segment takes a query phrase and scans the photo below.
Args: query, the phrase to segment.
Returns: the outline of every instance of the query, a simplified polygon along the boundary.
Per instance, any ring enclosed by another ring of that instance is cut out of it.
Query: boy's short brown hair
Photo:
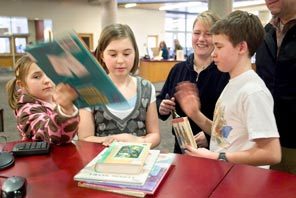
[[[234,47],[241,42],[244,41],[247,43],[249,51],[249,57],[252,57],[259,46],[263,41],[265,32],[262,24],[257,16],[253,14],[244,11],[238,10],[229,14],[229,15],[215,23],[210,30],[213,35],[223,34],[227,36]]]

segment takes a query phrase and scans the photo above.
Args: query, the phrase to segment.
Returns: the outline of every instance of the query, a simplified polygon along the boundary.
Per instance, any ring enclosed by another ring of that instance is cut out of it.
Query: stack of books
[[[169,154],[160,154],[160,150],[150,150],[150,144],[142,143],[114,142],[107,148],[106,148],[101,152],[89,163],[74,176],[74,180],[78,182],[78,186],[82,187],[128,195],[138,197],[143,197],[147,194],[154,194],[157,188],[169,169],[174,159],[175,155],[171,153]]]

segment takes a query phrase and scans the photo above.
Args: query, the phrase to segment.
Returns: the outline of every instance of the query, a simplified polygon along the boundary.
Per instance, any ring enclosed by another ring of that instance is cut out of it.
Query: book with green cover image
[[[38,65],[55,84],[62,83],[66,83],[72,86],[76,90],[80,97],[75,101],[75,105],[79,108],[97,106],[112,103],[117,109],[125,109],[129,108],[129,104],[119,91],[95,58],[86,48],[75,32],[71,32],[51,42],[42,43],[30,46],[26,50],[26,51]]]
[[[105,152],[101,154],[101,156],[96,163],[95,170],[99,172],[112,173],[117,173],[136,174],[140,173],[142,170],[146,159],[149,153],[151,143],[140,143],[120,142],[113,142]]]

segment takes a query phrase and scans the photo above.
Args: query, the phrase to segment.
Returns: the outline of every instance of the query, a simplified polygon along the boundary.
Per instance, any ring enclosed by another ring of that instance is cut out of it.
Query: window
[[[15,47],[16,53],[25,53],[24,49],[26,48],[27,42],[27,38],[23,37],[16,37],[15,40]]]
[[[5,53],[3,54],[9,53],[7,54],[11,53],[10,46],[10,38],[8,37],[1,37],[0,40],[0,53]]]
[[[11,24],[10,17],[6,17],[0,16],[0,35],[7,35],[11,33]]]
[[[23,17],[12,17],[0,16],[0,53],[5,54],[10,54],[15,52],[18,53],[24,53],[24,50],[26,46],[27,41],[28,29],[28,22],[27,18]],[[10,48],[14,45],[14,51]]]
[[[27,18],[21,17],[13,17],[12,16],[11,21],[12,34],[27,34],[29,33],[28,28],[28,22]]]
[[[180,43],[184,50],[184,54],[188,55],[193,52],[192,51],[191,40],[192,29],[193,23],[197,15],[197,14],[186,13],[182,12],[168,12],[166,13],[165,26],[165,41],[168,47],[168,48],[173,49],[174,47],[173,41],[174,39],[178,39]]]
[[[52,41],[53,39],[52,26],[53,28],[52,20],[46,19],[44,21],[44,41]]]
[[[23,54],[26,47],[28,34],[29,34],[28,20],[24,17],[12,17],[0,16],[0,57],[1,55],[0,62],[0,67],[12,67],[15,65],[15,61]]]
[[[147,39],[148,47],[150,48],[154,48],[158,47],[158,36],[156,35],[148,35]]]
[[[148,35],[147,38],[147,45],[148,55],[151,57],[157,56],[159,52],[158,45],[158,35]]]

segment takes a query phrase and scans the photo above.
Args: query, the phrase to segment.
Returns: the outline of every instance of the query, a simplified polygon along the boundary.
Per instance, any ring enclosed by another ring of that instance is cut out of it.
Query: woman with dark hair
[[[162,59],[167,60],[169,57],[169,52],[166,44],[165,41],[161,41],[159,45],[159,50],[161,54]]]

